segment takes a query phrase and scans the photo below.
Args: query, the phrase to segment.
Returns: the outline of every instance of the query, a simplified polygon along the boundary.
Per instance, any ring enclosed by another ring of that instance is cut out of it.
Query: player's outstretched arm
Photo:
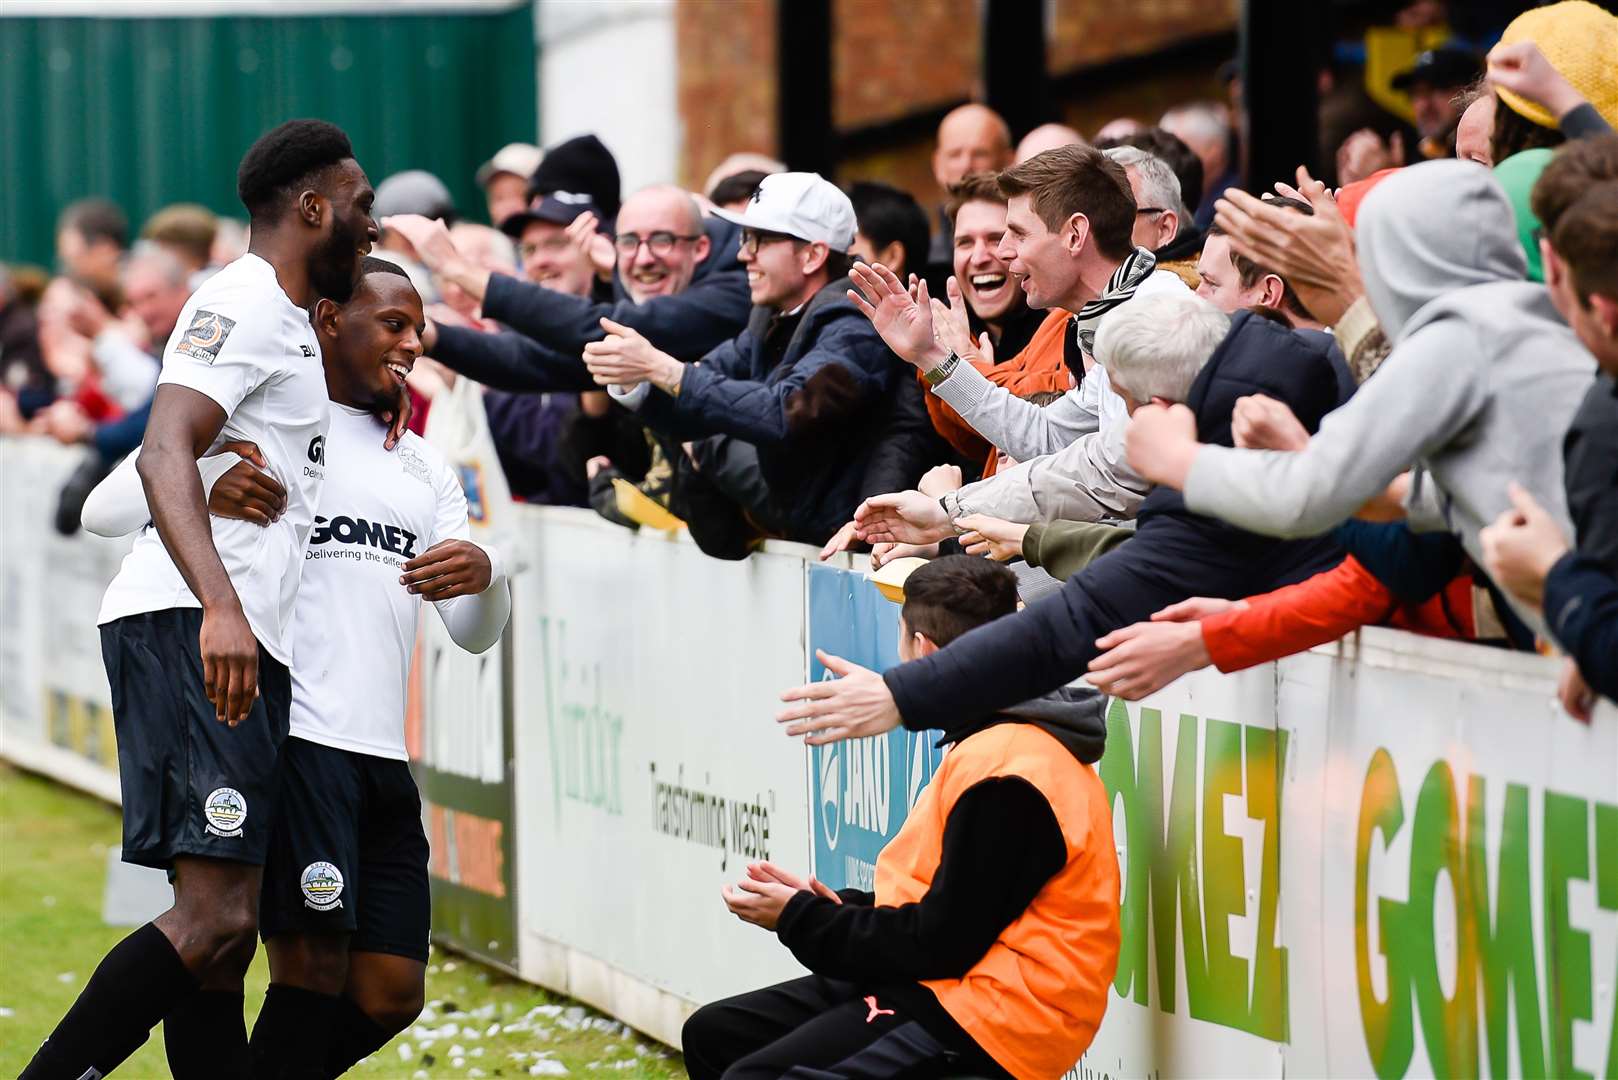
[[[257,694],[258,643],[242,611],[241,604],[214,545],[203,486],[195,461],[209,448],[227,419],[224,409],[207,395],[179,384],[162,384],[157,388],[137,467],[158,534],[203,610],[200,648],[206,694],[216,707],[218,720],[234,725],[245,718]]]

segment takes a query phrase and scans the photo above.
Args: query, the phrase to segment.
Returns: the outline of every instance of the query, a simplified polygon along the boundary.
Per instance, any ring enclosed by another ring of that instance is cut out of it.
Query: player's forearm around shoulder
[[[226,418],[222,409],[205,395],[185,387],[162,384],[156,392],[147,431],[136,465],[153,521],[164,544],[191,591],[206,610],[240,606],[238,597],[214,545],[203,485],[195,462],[222,429]]]

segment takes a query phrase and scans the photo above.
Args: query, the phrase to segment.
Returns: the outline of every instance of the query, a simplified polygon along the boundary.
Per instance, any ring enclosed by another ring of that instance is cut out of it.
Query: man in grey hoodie
[[[1589,383],[1594,363],[1552,305],[1545,287],[1525,281],[1525,261],[1508,198],[1488,171],[1453,159],[1416,165],[1387,179],[1366,197],[1358,215],[1357,240],[1367,298],[1395,347],[1381,369],[1346,404],[1326,417],[1304,451],[1287,453],[1200,445],[1191,418],[1180,406],[1137,410],[1128,434],[1129,461],[1147,479],[1182,490],[1188,508],[1263,534],[1294,538],[1326,532],[1385,491],[1398,474],[1419,464],[1434,491],[1413,490],[1409,497],[1435,509],[1477,563],[1483,564],[1478,532],[1510,506],[1506,485],[1513,477],[1546,500],[1546,509],[1565,530],[1569,526],[1562,474],[1561,440]],[[1519,602],[1517,612],[1536,632],[1545,630],[1541,612]]]

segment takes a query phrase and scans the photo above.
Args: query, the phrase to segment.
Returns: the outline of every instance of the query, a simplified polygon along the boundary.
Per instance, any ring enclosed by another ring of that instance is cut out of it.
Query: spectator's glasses
[[[615,239],[614,246],[620,255],[632,258],[637,254],[643,243],[654,257],[668,257],[680,243],[696,241],[701,235],[681,235],[666,231],[657,231],[644,236],[632,232],[619,234]]]
[[[1136,210],[1136,216],[1147,214],[1160,214],[1166,212],[1168,208],[1150,207],[1143,207]]]
[[[750,256],[755,255],[761,246],[789,240],[801,243],[798,239],[788,234],[754,229],[743,229],[739,248],[740,252]]]

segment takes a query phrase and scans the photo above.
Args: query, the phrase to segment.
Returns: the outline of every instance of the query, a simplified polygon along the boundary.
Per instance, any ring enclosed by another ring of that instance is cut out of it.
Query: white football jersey
[[[283,291],[270,263],[249,253],[208,278],[189,299],[164,350],[159,382],[188,387],[213,399],[228,415],[216,444],[239,440],[257,444],[288,496],[284,515],[268,527],[238,520],[210,517],[213,541],[254,634],[266,652],[290,667],[293,657],[293,615],[301,570],[328,459],[324,445],[329,416],[327,390],[318,339],[307,315]],[[146,526],[105,594],[97,622],[103,624],[123,616],[180,607],[200,607],[152,525]]]
[[[411,432],[390,452],[383,449],[384,425],[370,415],[332,402],[328,445],[330,463],[304,562],[295,620],[297,644],[292,671],[291,734],[307,740],[348,751],[405,760],[404,721],[408,677],[423,600],[400,583],[404,564],[444,539],[469,539],[467,504],[459,479],[441,452]]]

